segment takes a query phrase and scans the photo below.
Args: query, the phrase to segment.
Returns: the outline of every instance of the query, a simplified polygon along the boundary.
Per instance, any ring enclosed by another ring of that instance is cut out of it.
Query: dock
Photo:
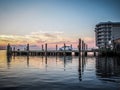
[[[27,51],[12,51],[12,55],[19,56],[29,55],[30,56],[47,56],[45,55],[50,56],[70,56],[74,55],[75,56],[79,56],[80,55],[78,50],[66,51],[65,52],[63,51],[48,50],[47,52],[43,51],[39,51],[34,50],[30,51],[29,52]],[[94,54],[94,56],[96,56],[96,52],[97,52],[99,51],[91,50],[87,50],[83,51],[80,53],[83,54],[84,51],[84,56],[85,55],[86,57],[88,52],[93,52]]]
[[[9,43],[7,46],[7,55],[10,56],[10,55],[13,56],[11,55],[18,56],[73,56],[71,55],[78,56],[82,55],[87,56],[88,54],[86,53],[91,52],[93,52],[95,57],[97,55],[95,54],[99,51],[97,50],[92,49],[88,50],[88,46],[83,40],[79,39],[78,42],[78,49],[76,50],[65,50],[65,48],[66,44],[64,42],[64,50],[58,50],[58,45],[56,45],[56,49],[54,50],[48,50],[47,45],[47,43],[45,43],[45,48],[43,48],[43,44],[41,50],[30,50],[30,48],[28,47],[30,47],[28,43],[26,46],[26,50],[18,50],[20,49],[16,50],[15,51],[15,47],[12,49]],[[72,48],[72,45],[71,46]]]

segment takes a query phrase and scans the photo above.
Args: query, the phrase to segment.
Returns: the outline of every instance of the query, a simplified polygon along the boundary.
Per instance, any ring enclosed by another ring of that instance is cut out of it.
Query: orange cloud
[[[65,42],[67,46],[68,45],[72,44],[74,46],[72,47],[77,47],[78,43],[78,38],[80,37],[76,38],[70,37],[71,36],[67,37],[63,32],[32,32],[31,34],[27,35],[0,35],[0,45],[3,46],[3,45],[5,46],[9,43],[12,45],[26,45],[28,42],[30,45],[34,45],[41,46],[43,44],[48,43],[49,46],[53,48],[57,43],[60,47],[61,45],[62,47]],[[88,44],[89,44],[90,47],[93,47],[94,45],[94,39],[90,37],[84,37],[83,40]]]

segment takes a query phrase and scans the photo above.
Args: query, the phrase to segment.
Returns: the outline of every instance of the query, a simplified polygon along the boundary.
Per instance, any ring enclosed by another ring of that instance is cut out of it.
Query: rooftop
[[[110,25],[108,24],[112,25],[110,24],[114,25],[119,24],[120,26],[120,22],[113,22],[110,21],[106,22],[101,22],[96,25],[97,26],[102,25],[106,25],[104,24],[108,25],[106,24]]]

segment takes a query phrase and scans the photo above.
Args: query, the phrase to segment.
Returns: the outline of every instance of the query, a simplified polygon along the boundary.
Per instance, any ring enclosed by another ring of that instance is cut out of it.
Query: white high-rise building
[[[120,38],[120,22],[100,22],[102,23],[98,23],[95,28],[96,43],[96,46],[100,48],[109,47],[112,41],[112,40],[116,40],[116,39]]]

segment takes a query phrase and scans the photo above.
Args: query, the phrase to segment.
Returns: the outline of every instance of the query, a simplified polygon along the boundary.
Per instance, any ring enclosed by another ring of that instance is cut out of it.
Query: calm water
[[[120,90],[120,59],[118,58],[110,58],[86,57],[81,57],[81,58],[73,56],[74,57],[47,57],[47,58],[39,56],[32,56],[28,57],[24,56],[19,56],[8,58],[6,56],[5,51],[0,51],[0,90],[9,90],[7,89],[16,90],[66,90],[64,89],[73,90]]]

